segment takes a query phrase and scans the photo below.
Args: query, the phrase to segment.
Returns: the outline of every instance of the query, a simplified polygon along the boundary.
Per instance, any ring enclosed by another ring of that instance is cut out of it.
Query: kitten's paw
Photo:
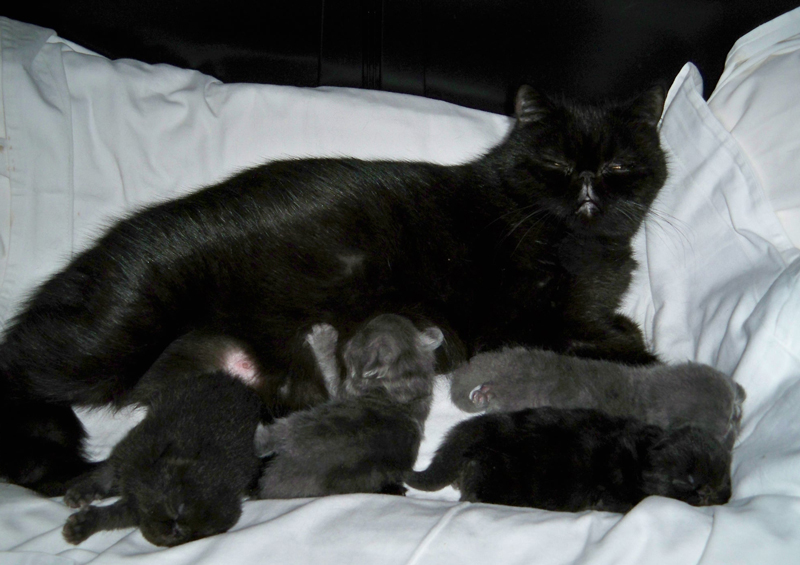
[[[324,348],[328,350],[335,348],[338,337],[338,332],[332,325],[322,323],[324,324],[315,324],[309,333],[306,337],[306,341],[312,348],[317,349]]]
[[[71,515],[67,520],[62,531],[62,535],[67,542],[75,545],[79,544],[89,538],[92,534],[96,532],[97,520],[97,515],[95,507],[86,507]]]
[[[469,395],[470,400],[477,408],[486,408],[492,399],[496,396],[490,383],[484,383],[472,389]]]
[[[64,502],[68,507],[75,508],[83,507],[94,501],[102,499],[103,497],[99,491],[89,485],[78,484],[68,489],[64,496]]]

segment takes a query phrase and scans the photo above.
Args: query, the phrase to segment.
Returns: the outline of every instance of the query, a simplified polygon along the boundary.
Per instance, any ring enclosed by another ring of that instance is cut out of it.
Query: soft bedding
[[[759,113],[774,111],[775,81],[800,90],[797,56],[800,51],[800,8],[764,25],[738,42],[709,104],[702,99],[702,78],[689,62],[674,80],[661,122],[661,136],[669,157],[670,176],[635,244],[639,267],[623,309],[642,325],[651,347],[666,361],[696,360],[728,373],[747,390],[742,430],[733,455],[733,498],[725,506],[697,508],[669,499],[650,497],[625,516],[600,512],[565,513],[459,502],[456,490],[404,496],[352,495],[316,499],[246,501],[242,518],[230,532],[168,549],[153,547],[134,529],[98,533],[77,547],[65,543],[60,531],[71,510],[58,498],[48,499],[14,485],[0,483],[0,563],[326,563],[727,564],[800,564],[800,252],[786,233],[794,226],[780,211],[800,199],[797,175],[771,176],[775,159],[800,147],[800,123],[790,111],[764,125]],[[29,290],[86,245],[114,219],[137,207],[206,185],[263,160],[292,156],[349,155],[365,158],[421,159],[450,164],[467,160],[500,140],[509,126],[508,118],[405,95],[330,88],[311,89],[222,83],[196,72],[126,60],[110,61],[59,38],[52,31],[0,18],[0,318],[6,322]],[[140,416],[137,410],[79,412],[91,432],[93,454],[100,459]],[[440,377],[417,467],[425,466],[446,429],[464,417],[448,400],[446,378]]]

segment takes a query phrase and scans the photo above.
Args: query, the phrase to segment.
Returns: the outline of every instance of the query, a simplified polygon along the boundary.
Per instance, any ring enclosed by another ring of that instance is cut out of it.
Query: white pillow
[[[800,124],[800,25],[800,7],[757,28],[737,41],[728,56],[724,72],[709,100],[709,107],[741,146],[751,163],[780,221],[794,245],[800,247],[800,134],[797,129]]]

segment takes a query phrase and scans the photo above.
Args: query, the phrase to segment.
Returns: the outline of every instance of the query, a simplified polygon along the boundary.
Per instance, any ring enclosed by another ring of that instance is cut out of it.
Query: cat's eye
[[[604,172],[609,173],[624,173],[630,170],[623,164],[619,162],[612,162],[607,164],[606,164],[604,168]]]
[[[552,159],[546,159],[543,163],[547,168],[568,174],[571,173],[573,168],[571,164],[565,161],[558,160]]]

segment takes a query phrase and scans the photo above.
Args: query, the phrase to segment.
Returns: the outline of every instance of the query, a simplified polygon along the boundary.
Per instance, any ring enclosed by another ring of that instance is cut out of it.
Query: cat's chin
[[[600,208],[594,201],[590,200],[586,200],[582,203],[581,203],[576,212],[576,216],[580,219],[586,222],[589,222],[600,214]]]

